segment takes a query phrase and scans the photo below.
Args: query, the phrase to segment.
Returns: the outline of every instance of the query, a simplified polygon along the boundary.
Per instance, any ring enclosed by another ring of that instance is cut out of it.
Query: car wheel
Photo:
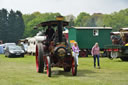
[[[24,54],[22,54],[21,57],[24,57]]]
[[[8,58],[11,58],[11,54],[8,54]]]

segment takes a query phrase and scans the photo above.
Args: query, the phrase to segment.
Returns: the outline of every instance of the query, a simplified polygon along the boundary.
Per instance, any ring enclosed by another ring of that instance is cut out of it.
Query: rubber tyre
[[[128,57],[121,57],[120,59],[123,61],[128,61]]]
[[[5,53],[5,57],[9,57],[6,55]]]
[[[12,57],[11,54],[7,54],[9,55],[6,57],[11,58]]]
[[[73,57],[72,60],[72,75],[75,76],[77,75],[77,61],[75,57]]]
[[[70,72],[71,71],[71,67],[66,67],[68,68],[64,68],[65,73],[66,72]]]
[[[24,53],[23,55],[20,56],[24,58]]]
[[[36,68],[38,73],[43,73],[44,71],[44,66],[43,55],[43,50],[44,52],[42,43],[40,43],[36,45]]]
[[[51,57],[47,56],[46,64],[47,72],[48,77],[51,77],[51,67],[50,58]]]

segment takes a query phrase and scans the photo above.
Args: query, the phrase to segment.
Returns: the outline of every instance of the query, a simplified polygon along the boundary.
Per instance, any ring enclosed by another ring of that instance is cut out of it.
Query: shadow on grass
[[[6,58],[13,58],[15,59],[16,58],[25,58],[22,56],[13,56],[9,57]]]
[[[122,60],[119,58],[114,58],[116,59],[111,59],[112,61],[117,62],[128,62],[128,60]]]
[[[114,61],[117,62],[128,62],[128,61],[116,60]]]
[[[74,76],[72,75],[72,71],[68,72],[64,72],[63,70],[53,70],[52,73],[52,77],[57,78],[60,76],[73,77],[86,77],[86,74],[91,74],[96,73],[90,70],[83,70],[85,69],[81,70],[82,69],[78,70],[77,71],[77,76]],[[43,73],[47,74],[46,71]]]
[[[89,70],[85,70],[83,69],[81,70],[82,69],[78,70],[78,75],[76,76],[86,76],[86,74],[94,74],[96,72]]]

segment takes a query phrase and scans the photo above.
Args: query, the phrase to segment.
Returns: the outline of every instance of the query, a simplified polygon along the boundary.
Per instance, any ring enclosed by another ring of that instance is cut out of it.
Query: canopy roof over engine
[[[48,27],[48,28],[57,26],[58,34],[59,43],[60,42],[62,42],[62,34],[63,28],[64,26],[68,26],[69,22],[65,21],[62,20],[64,20],[63,16],[59,16],[55,19],[57,20],[45,21],[47,22],[41,22],[41,23],[36,25],[34,28],[35,29],[37,29],[39,27],[45,27],[43,28],[47,27]]]
[[[40,27],[53,26],[58,26],[58,25],[60,21],[57,20],[51,21],[42,22],[39,24],[35,26],[39,27],[42,26]],[[64,26],[68,26],[68,22],[64,21],[61,21],[63,26],[64,28]]]

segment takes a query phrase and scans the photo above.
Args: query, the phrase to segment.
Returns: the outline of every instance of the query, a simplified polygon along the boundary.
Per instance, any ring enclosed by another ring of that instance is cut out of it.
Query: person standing
[[[77,61],[77,65],[79,65],[78,62],[79,51],[80,51],[78,46],[76,41],[75,43],[74,41],[74,45],[72,46],[73,54],[74,58],[75,57]]]
[[[98,43],[94,43],[96,44],[92,47],[91,53],[94,59],[94,68],[96,68],[96,57],[97,59],[98,68],[100,69],[100,63],[99,59],[100,53],[100,49]]]

